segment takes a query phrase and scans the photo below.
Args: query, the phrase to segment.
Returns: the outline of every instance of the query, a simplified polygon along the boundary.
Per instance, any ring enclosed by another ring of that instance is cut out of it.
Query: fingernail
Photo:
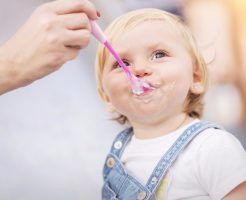
[[[101,15],[99,11],[97,9],[96,14],[99,18]]]

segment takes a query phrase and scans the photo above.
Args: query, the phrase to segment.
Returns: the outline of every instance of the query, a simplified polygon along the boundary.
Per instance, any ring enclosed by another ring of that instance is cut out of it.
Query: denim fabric
[[[143,185],[133,177],[126,172],[120,158],[127,144],[130,140],[133,134],[131,127],[127,129],[118,134],[118,135],[114,141],[109,154],[107,156],[103,171],[104,184],[102,190],[102,200],[156,200],[155,193],[159,185],[169,169],[176,159],[181,151],[189,144],[192,139],[204,130],[208,128],[212,128],[223,129],[215,124],[211,122],[205,121],[200,121],[190,126],[183,132],[169,149],[162,157],[158,163],[147,181],[146,185]]]

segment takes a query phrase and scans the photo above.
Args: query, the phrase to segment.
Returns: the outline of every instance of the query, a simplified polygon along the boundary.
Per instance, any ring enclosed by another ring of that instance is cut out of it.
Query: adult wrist
[[[14,58],[10,59],[11,56],[7,54],[9,53],[8,49],[3,46],[1,47],[0,48],[0,95],[4,93],[17,88],[23,85],[23,83],[21,83],[20,75],[18,71],[15,69],[18,69],[18,65],[17,67],[14,61]]]

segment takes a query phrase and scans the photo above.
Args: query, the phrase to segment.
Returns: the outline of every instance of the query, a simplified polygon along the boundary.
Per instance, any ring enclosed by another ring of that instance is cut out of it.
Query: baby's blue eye
[[[167,56],[167,54],[163,51],[157,51],[155,52],[154,53],[152,59],[159,59]]]
[[[123,61],[126,66],[129,66],[130,65],[129,62],[123,60]]]
[[[120,68],[121,67],[118,62],[115,62],[113,66],[115,67],[113,68]],[[128,61],[122,60],[125,65],[128,66],[130,65]]]

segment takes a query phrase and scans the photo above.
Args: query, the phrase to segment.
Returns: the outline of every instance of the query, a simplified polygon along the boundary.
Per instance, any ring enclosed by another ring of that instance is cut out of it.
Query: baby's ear
[[[196,69],[193,73],[193,82],[191,86],[191,89],[190,89],[192,93],[197,94],[203,93],[205,89],[205,87],[203,83],[202,72],[198,69]]]
[[[191,87],[191,89],[190,89],[192,93],[196,94],[200,94],[203,93],[204,89],[205,89],[203,84],[200,82],[194,82]]]
[[[105,93],[104,91],[100,90],[98,90],[99,94],[99,95],[106,105],[107,112],[112,113],[116,112],[116,110],[112,103],[111,102],[108,97]]]
[[[108,98],[104,91],[102,89],[98,89],[98,92],[101,99],[105,102],[109,101],[108,100]]]
[[[116,110],[112,103],[111,102],[107,102],[106,104],[106,108],[108,113],[115,113],[116,111]]]

